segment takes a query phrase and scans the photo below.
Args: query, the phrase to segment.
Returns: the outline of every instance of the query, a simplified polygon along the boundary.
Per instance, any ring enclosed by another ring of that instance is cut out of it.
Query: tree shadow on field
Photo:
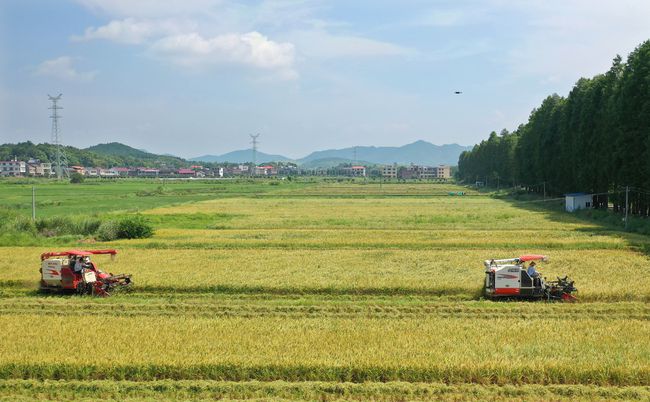
[[[623,239],[626,245],[631,249],[642,253],[650,257],[650,236],[640,233],[626,231],[624,227],[624,219],[622,215],[609,211],[594,209],[581,210],[573,213],[566,212],[564,199],[546,201],[542,199],[532,200],[520,200],[510,197],[499,197],[498,199],[504,201],[517,208],[532,212],[543,214],[544,218],[557,223],[590,225],[572,229],[576,231],[591,236],[608,236]],[[650,225],[650,220],[634,217],[630,221],[634,220],[635,226],[645,229],[646,225]]]

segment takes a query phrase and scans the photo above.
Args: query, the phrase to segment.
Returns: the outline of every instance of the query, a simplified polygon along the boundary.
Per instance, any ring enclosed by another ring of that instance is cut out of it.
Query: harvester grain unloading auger
[[[70,292],[75,292],[80,295],[88,294],[103,297],[108,296],[117,291],[130,289],[132,285],[131,274],[121,274],[115,275],[100,270],[94,262],[89,260],[90,256],[106,254],[114,258],[118,251],[111,249],[105,250],[71,250],[59,252],[49,252],[41,254],[41,276],[40,287],[41,291]]]
[[[486,278],[485,276],[484,292],[485,296],[491,299],[517,299],[552,300],[572,302],[577,300],[573,294],[577,291],[573,282],[565,276],[554,281],[548,281],[536,272],[535,268],[537,261],[542,262],[549,261],[545,255],[524,255],[517,258],[484,260]],[[527,270],[525,264],[530,263]]]

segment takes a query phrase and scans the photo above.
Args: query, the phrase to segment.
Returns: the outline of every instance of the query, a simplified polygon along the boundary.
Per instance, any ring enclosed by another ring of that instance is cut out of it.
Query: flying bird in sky
[[[462,91],[456,91],[453,93],[458,94],[462,94]]]

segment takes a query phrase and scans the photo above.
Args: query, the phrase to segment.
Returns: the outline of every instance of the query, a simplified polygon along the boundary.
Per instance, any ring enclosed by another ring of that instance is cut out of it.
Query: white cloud
[[[67,56],[62,56],[55,59],[47,60],[43,62],[34,70],[34,74],[41,76],[47,76],[59,79],[78,82],[87,82],[93,80],[97,73],[96,71],[86,72],[80,72],[74,67],[73,58]]]
[[[401,56],[412,55],[416,53],[414,50],[402,47],[391,43],[379,41],[357,36],[347,35],[334,35],[322,30],[311,30],[307,31],[297,31],[287,35],[295,43],[301,54],[310,57],[324,59],[350,57],[371,57],[394,56]]]
[[[221,0],[76,0],[83,6],[96,12],[116,17],[160,18],[161,17],[174,17],[204,13],[209,11],[224,2]]]
[[[160,59],[169,60],[176,64],[197,69],[223,64],[244,65],[278,74],[283,78],[293,78],[297,76],[294,65],[298,53],[306,59],[357,58],[403,56],[416,54],[416,51],[387,42],[372,39],[351,33],[332,33],[347,24],[319,19],[315,17],[318,11],[329,6],[323,0],[262,0],[254,3],[224,0],[75,0],[86,8],[114,19],[105,25],[96,27],[88,27],[82,35],[71,37],[76,41],[87,41],[99,39],[130,45],[139,45],[146,51]],[[281,41],[271,40],[259,32],[270,32]]]
[[[263,69],[283,71],[287,73],[293,71],[294,55],[294,45],[290,43],[282,43],[274,42],[258,32],[254,31],[244,34],[227,34],[206,38],[197,33],[184,34],[165,37],[154,43],[151,49],[157,55],[167,58],[180,65],[191,67],[199,67],[207,65],[230,64],[238,64]]]
[[[84,35],[80,36],[73,36],[72,40],[85,41],[96,39],[101,39],[128,44],[141,44],[153,37],[166,34],[177,33],[192,26],[190,23],[183,23],[173,20],[138,20],[131,18],[127,18],[122,20],[114,20],[103,26],[97,27],[90,27],[86,29]]]

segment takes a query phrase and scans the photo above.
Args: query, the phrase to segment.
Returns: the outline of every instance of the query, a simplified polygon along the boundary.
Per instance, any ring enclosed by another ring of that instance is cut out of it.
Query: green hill
[[[184,159],[178,157],[166,155],[159,155],[140,150],[117,142],[100,144],[86,148],[85,151],[108,157],[117,157],[122,159],[123,163],[129,166],[147,166],[150,164],[157,166],[163,165],[176,167],[185,166],[189,163]]]
[[[133,148],[124,144],[116,142],[110,142],[112,143],[99,144],[89,147],[84,150],[92,152],[102,155],[124,156],[129,157],[146,158],[157,157],[157,155]]]
[[[70,146],[64,146],[64,152],[69,166],[78,165],[90,167],[101,167],[108,168],[116,166],[128,166],[157,167],[166,166],[174,168],[186,166],[190,163],[177,157],[152,154],[135,149],[119,143],[103,144],[85,149],[80,149]],[[0,144],[0,160],[8,160],[15,157],[20,160],[27,160],[31,158],[39,159],[43,162],[53,162],[56,157],[56,150],[54,145],[45,143],[37,144],[29,141],[15,144]]]

